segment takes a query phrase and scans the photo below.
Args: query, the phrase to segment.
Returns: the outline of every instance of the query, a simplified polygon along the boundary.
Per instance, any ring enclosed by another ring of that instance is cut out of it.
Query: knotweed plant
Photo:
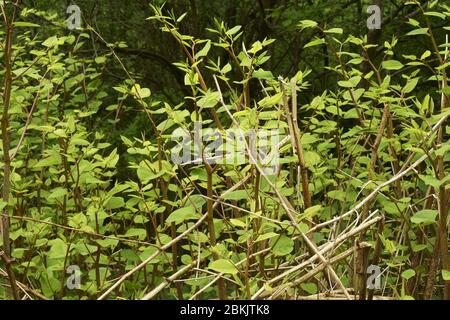
[[[419,13],[407,21],[410,33],[394,36],[379,47],[367,36],[354,36],[351,31],[310,20],[298,21],[297,34],[310,39],[301,49],[313,54],[332,53],[322,68],[336,83],[311,99],[305,99],[316,71],[304,65],[283,74],[274,74],[269,67],[272,51],[278,44],[274,38],[248,42],[243,26],[229,26],[216,18],[208,30],[210,37],[201,39],[182,32],[186,14],[179,16],[162,6],[151,5],[150,23],[159,25],[167,40],[176,43],[181,59],[172,63],[182,75],[187,95],[170,103],[144,85],[116,53],[127,46],[124,42],[108,43],[94,27],[80,20],[79,10],[72,6],[67,22],[53,16],[55,35],[43,39],[37,25],[26,21],[32,11],[19,9],[15,0],[1,5],[4,24],[0,31],[2,129],[1,133],[2,227],[0,274],[0,296],[8,298],[59,299],[308,299],[328,297],[350,299],[411,299],[450,298],[450,279],[448,217],[450,197],[449,90],[447,75],[450,45],[443,35],[450,30],[450,7],[441,3],[408,2]],[[140,137],[118,132],[122,113],[137,113],[146,121]],[[433,48],[418,54],[397,50],[400,40],[425,42]],[[109,74],[107,63],[117,64],[127,76],[112,87],[102,81]],[[94,40],[105,49],[93,57],[83,50]],[[428,94],[420,96],[415,93],[419,85],[427,88]],[[375,6],[369,14],[378,15]]]

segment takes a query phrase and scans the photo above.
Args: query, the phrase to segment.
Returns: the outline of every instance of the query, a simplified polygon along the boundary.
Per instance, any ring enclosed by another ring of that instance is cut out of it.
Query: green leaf
[[[384,234],[380,234],[380,238],[383,244],[385,250],[391,254],[392,254],[396,251],[396,247],[394,242],[388,239],[387,239],[382,235]]]
[[[322,38],[317,38],[304,45],[303,49],[304,48],[312,47],[314,46],[321,45],[325,43],[325,40]]]
[[[236,26],[226,31],[226,35],[231,36],[239,32],[241,28],[241,26],[239,25]]]
[[[357,86],[361,80],[362,78],[359,76],[355,76],[346,81],[338,81],[338,85],[345,88],[352,88]]]
[[[106,59],[106,57],[102,56],[98,56],[100,57],[96,57],[94,61],[95,61],[96,64],[101,64],[105,63]]]
[[[273,252],[275,256],[284,256],[289,254],[293,251],[294,247],[294,241],[290,238],[286,236],[283,235],[275,244],[272,249],[272,253]],[[275,238],[274,241],[275,243]]]
[[[95,241],[102,247],[105,248],[115,248],[119,242],[119,240],[114,239],[110,239],[106,238],[108,239],[99,239]]]
[[[320,205],[316,205],[311,207],[310,207],[306,209],[302,215],[305,218],[310,218],[310,219],[314,217],[319,213],[321,212],[322,208],[322,206]]]
[[[179,17],[178,17],[176,21],[179,23],[186,17],[187,13],[186,11],[185,13],[184,13]]]
[[[121,197],[111,197],[104,206],[108,209],[115,209],[123,207],[125,203],[124,199]]]
[[[430,175],[419,175],[419,178],[423,181],[424,181],[426,185],[434,186],[432,187],[438,190],[442,183],[442,182],[434,177]]]
[[[147,234],[146,230],[141,228],[129,228],[123,237],[138,237],[139,240],[142,240],[146,238]]]
[[[149,257],[158,251],[158,249],[152,246],[148,246],[150,247],[145,248],[141,254],[139,254],[139,258],[143,261],[147,260]],[[149,264],[155,264],[160,262],[160,258],[158,257],[156,257],[150,261]]]
[[[278,234],[273,232],[270,232],[268,233],[257,236],[259,237],[254,241],[257,242],[269,239],[275,237],[279,236]]]
[[[195,210],[193,206],[189,206],[187,207],[181,208],[172,212],[166,220],[166,224],[170,224],[172,223],[179,224],[187,220],[197,219],[198,217]]]
[[[228,62],[221,70],[222,73],[225,74],[231,71],[232,69],[232,67]]]
[[[447,86],[443,88],[442,91],[445,95],[446,94],[450,95],[450,86]]]
[[[412,248],[414,252],[419,252],[426,249],[427,247],[427,245],[425,244],[418,244],[416,245],[412,245]]]
[[[318,23],[312,20],[303,20],[297,25],[299,26],[301,30],[308,28],[313,28],[317,26],[318,24]]]
[[[58,38],[55,36],[53,36],[49,38],[42,43],[43,46],[50,48],[55,46],[58,42]]]
[[[113,87],[113,89],[121,93],[125,94],[129,93],[128,92],[127,88],[123,87]]]
[[[404,65],[400,62],[396,60],[387,60],[382,63],[382,67],[387,70],[397,70],[401,69]]]
[[[417,29],[416,29],[406,34],[408,36],[424,35],[428,35],[428,28],[419,28]]]
[[[2,211],[8,204],[8,203],[0,199],[0,211]]]
[[[421,60],[423,60],[431,56],[431,52],[430,50],[426,50],[422,55],[420,59]]]
[[[306,133],[302,135],[301,139],[301,143],[302,145],[306,145],[315,143],[318,139],[317,137],[309,133]]]
[[[258,104],[262,107],[270,107],[277,104],[281,102],[283,95],[283,93],[281,92],[274,95],[275,96],[267,97],[258,102]]]
[[[163,170],[159,171],[156,173],[154,173],[149,169],[145,167],[139,167],[137,170],[137,175],[139,179],[143,184],[147,184],[148,182],[157,178],[165,174],[165,171]]]
[[[329,198],[337,200],[343,202],[346,200],[346,194],[344,190],[332,190],[327,193],[327,195]]]
[[[234,226],[244,228],[246,228],[246,223],[240,220],[236,219],[230,219],[230,223]]]
[[[299,223],[299,225],[298,225],[301,232],[306,233],[309,231],[309,226],[305,223]]]
[[[345,112],[343,116],[344,119],[359,119],[358,110],[355,108],[351,108],[351,109]]]
[[[425,12],[424,15],[437,17],[444,20],[446,17],[446,15],[440,12],[431,11],[429,12]]]
[[[198,59],[202,57],[207,56],[211,48],[211,41],[208,40],[206,44],[200,51],[195,54],[195,59]]]
[[[444,156],[449,153],[450,149],[450,143],[446,143],[448,144],[445,144],[438,148],[435,152],[436,155],[439,156]]]
[[[450,281],[450,271],[448,270],[443,269],[442,272],[442,278],[446,281]]]
[[[40,25],[34,23],[26,22],[22,22],[18,21],[13,23],[14,27],[40,27]]]
[[[445,69],[450,66],[450,62],[447,62],[443,64],[436,68],[436,70],[440,70],[438,71]]]
[[[228,193],[223,196],[223,199],[226,200],[239,200],[248,199],[249,197],[249,191],[245,190],[237,190]]]
[[[68,246],[67,245],[62,239],[57,238],[49,241],[48,244],[51,246],[49,251],[46,255],[51,259],[63,259],[65,258]]]
[[[151,96],[151,91],[147,88],[140,88],[142,87],[138,84],[136,84],[132,87],[131,92],[131,93],[139,99],[143,99]]]
[[[340,34],[343,34],[343,29],[341,28],[330,28],[332,29],[325,30],[324,33]]]
[[[87,218],[87,216],[83,213],[79,213],[74,215],[69,218],[69,226],[76,228],[80,228],[84,227],[88,225]]]
[[[402,91],[405,93],[409,93],[413,91],[417,85],[419,80],[419,78],[414,78],[416,79],[410,79],[404,87]]]
[[[317,291],[318,289],[316,284],[314,283],[303,283],[300,285],[303,290],[312,295],[317,293]]]
[[[408,269],[408,270],[403,271],[401,275],[405,280],[408,280],[414,276],[415,276],[416,272],[412,269]]]
[[[259,69],[253,73],[253,77],[257,79],[269,79],[269,80],[274,78],[272,72],[263,70],[264,69]]]
[[[65,189],[61,187],[56,187],[58,188],[53,189],[52,193],[47,197],[50,199],[58,199],[64,197],[67,193],[66,189]]]
[[[189,197],[189,198],[186,202],[186,204],[192,206],[197,209],[201,209],[206,202],[206,199],[201,195],[193,195]]]
[[[320,163],[321,159],[320,155],[312,151],[306,151],[304,155],[306,164],[307,167],[310,168],[315,166]]]
[[[234,264],[230,261],[225,259],[221,259],[214,261],[210,264],[209,269],[213,270],[220,273],[229,274],[233,274],[233,275],[238,273],[238,271]]]
[[[51,270],[47,270],[47,272],[43,271],[42,275],[39,279],[43,294],[47,297],[52,298],[53,298],[55,293],[61,290],[61,280],[56,278],[53,276],[53,272]]]
[[[411,218],[411,222],[415,224],[430,224],[434,223],[436,218],[438,215],[438,211],[436,210],[421,210],[414,214]]]
[[[33,166],[36,168],[48,167],[61,164],[61,159],[60,157],[52,156],[41,160],[35,165]]]
[[[198,103],[197,103],[199,107],[204,108],[211,108],[215,107],[220,100],[220,96],[219,92],[212,92],[208,90],[203,97],[199,99]]]
[[[247,51],[248,53],[255,54],[261,50],[263,49],[262,43],[260,41],[256,41],[252,46],[250,50]]]

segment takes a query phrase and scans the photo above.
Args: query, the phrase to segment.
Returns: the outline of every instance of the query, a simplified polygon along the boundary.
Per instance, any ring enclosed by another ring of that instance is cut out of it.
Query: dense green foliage
[[[67,30],[66,1],[2,1],[0,40],[2,130],[1,134],[2,226],[0,273],[0,297],[40,299],[247,299],[254,298],[285,299],[337,298],[450,299],[449,230],[450,173],[449,135],[450,93],[446,73],[450,66],[449,44],[445,34],[450,31],[450,6],[443,1],[373,1],[384,9],[381,30],[367,30],[366,1],[194,1],[115,1],[78,1],[83,13],[83,29]],[[180,141],[174,138],[177,131],[193,133],[200,122],[203,134],[226,136],[231,130],[249,132],[277,131],[280,135],[274,152],[279,149],[279,163],[269,170],[262,158],[254,160],[247,140],[237,140],[246,162],[208,162],[212,138],[196,149],[198,162],[177,163],[172,160]],[[382,270],[380,287],[366,289],[371,279],[370,265]],[[80,286],[73,289],[73,268],[80,268]]]

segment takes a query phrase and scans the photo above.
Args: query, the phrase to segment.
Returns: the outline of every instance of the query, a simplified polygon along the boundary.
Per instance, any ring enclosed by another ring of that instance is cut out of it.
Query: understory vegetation
[[[449,224],[450,181],[449,64],[450,5],[444,1],[372,1],[383,8],[381,29],[367,29],[366,1],[253,1],[231,1],[229,5],[216,1],[137,1],[127,4],[79,1],[83,14],[82,29],[67,29],[66,1],[1,1],[0,56],[1,129],[0,164],[1,188],[0,299],[446,299],[450,299]]]

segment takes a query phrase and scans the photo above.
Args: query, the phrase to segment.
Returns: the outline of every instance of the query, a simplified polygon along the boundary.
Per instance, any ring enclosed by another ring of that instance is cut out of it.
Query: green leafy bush
[[[268,38],[249,43],[242,40],[245,30],[240,26],[230,27],[216,20],[207,40],[182,33],[183,17],[153,5],[152,23],[158,23],[169,38],[178,44],[185,57],[174,64],[183,74],[188,95],[173,104],[165,101],[130,74],[116,53],[121,44],[108,44],[104,53],[91,58],[82,51],[99,34],[91,28],[68,35],[61,32],[46,39],[27,21],[24,10],[14,25],[19,31],[8,44],[8,31],[0,31],[2,61],[13,64],[0,72],[2,79],[2,174],[4,194],[0,206],[10,230],[3,233],[0,292],[3,297],[28,295],[33,298],[64,299],[192,299],[308,298],[331,291],[339,297],[449,298],[448,221],[449,199],[449,90],[446,71],[449,66],[449,44],[437,38],[428,20],[445,22],[441,29],[449,30],[450,7],[431,3],[428,7],[411,2],[423,15],[409,20],[411,31],[400,38],[421,37],[433,47],[417,54],[396,50],[400,36],[394,36],[381,47],[381,58],[371,60],[371,43],[340,28],[330,28],[309,19],[298,22],[298,33],[315,35],[303,48],[316,55],[322,49],[332,52],[333,58],[324,69],[336,78],[335,85],[306,102],[303,97],[311,86],[312,70],[306,68],[280,76],[269,70],[270,53],[277,41]],[[268,172],[266,162],[251,153],[248,140],[239,140],[244,162],[207,161],[206,150],[214,151],[209,144],[234,132],[264,132],[272,130],[279,132],[278,144],[268,149],[279,153],[278,163]],[[209,135],[211,139],[191,148],[199,158],[187,164],[172,161],[179,140],[174,140],[176,130]],[[136,127],[145,122],[141,137],[120,130],[119,113],[140,114]],[[105,82],[108,63],[120,64],[128,76],[125,81]],[[382,288],[367,289],[369,265],[382,269]],[[67,267],[76,265],[81,273],[80,286],[74,289],[67,285],[73,278]],[[425,86],[429,92],[422,96],[417,94],[417,86]],[[423,69],[433,74],[425,78]]]

